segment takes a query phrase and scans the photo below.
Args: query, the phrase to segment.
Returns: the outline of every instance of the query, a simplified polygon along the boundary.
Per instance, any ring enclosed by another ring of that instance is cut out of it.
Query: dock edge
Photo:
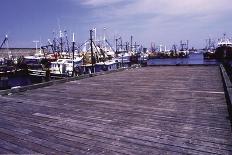
[[[225,92],[225,96],[227,104],[228,109],[229,117],[231,124],[231,128],[232,126],[232,84],[228,75],[223,65],[221,63],[220,65],[220,70],[222,78],[224,90]]]
[[[57,84],[65,83],[67,82],[79,80],[87,78],[91,78],[91,77],[103,75],[112,73],[117,72],[123,71],[125,70],[138,68],[140,66],[132,66],[134,67],[125,68],[121,68],[117,70],[108,71],[104,72],[95,73],[91,74],[86,74],[74,77],[70,77],[62,79],[55,80],[41,83],[29,85],[27,86],[22,86],[9,89],[5,90],[0,90],[0,95],[2,96],[6,95],[10,95],[16,93],[24,92],[30,90],[41,88]]]

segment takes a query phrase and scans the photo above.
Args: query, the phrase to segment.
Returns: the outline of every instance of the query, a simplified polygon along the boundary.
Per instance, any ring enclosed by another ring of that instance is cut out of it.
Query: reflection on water
[[[31,76],[11,76],[9,77],[1,78],[0,83],[0,90],[9,89],[13,87],[24,86],[25,86],[29,85],[43,82],[45,80],[41,77]]]
[[[191,53],[188,58],[177,58],[161,59],[154,59],[148,60],[147,64],[149,65],[147,66],[152,65],[170,65],[187,64],[219,64],[220,62],[216,60],[204,60],[203,58],[203,54],[201,53]]]
[[[30,84],[41,83],[43,81],[42,77],[30,76],[18,76],[14,77],[9,77],[9,79],[8,83],[9,87],[21,86],[32,85]]]

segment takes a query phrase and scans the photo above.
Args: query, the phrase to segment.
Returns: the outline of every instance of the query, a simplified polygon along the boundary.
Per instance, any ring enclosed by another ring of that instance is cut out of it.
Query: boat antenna
[[[42,43],[42,39],[40,35],[40,49],[41,51]]]
[[[61,29],[59,32],[60,42],[61,52],[63,52],[63,41],[62,37],[63,35]]]
[[[36,47],[36,52],[37,54],[38,44],[40,41],[36,40],[35,40],[32,42],[35,43]]]
[[[97,28],[93,28],[94,34],[94,40],[96,43],[97,39]]]
[[[132,48],[133,44],[133,36],[131,35],[130,45],[130,49],[132,52],[133,46]]]
[[[104,27],[104,31],[103,40],[103,44],[105,51],[106,49],[106,27]]]
[[[67,30],[65,30],[64,33],[65,33],[65,37],[67,46],[67,50],[69,53],[70,49],[69,46],[69,42],[67,32]]]
[[[57,19],[58,29],[60,32],[61,28],[60,23],[60,19],[58,17]]]

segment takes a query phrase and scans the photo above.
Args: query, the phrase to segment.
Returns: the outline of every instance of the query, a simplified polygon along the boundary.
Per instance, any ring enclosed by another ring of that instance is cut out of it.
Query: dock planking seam
[[[143,146],[144,145],[144,146],[147,146],[145,144],[149,143],[149,145],[148,146],[150,146],[150,147],[154,148],[155,146],[151,145],[152,142],[141,141],[139,144]],[[180,153],[180,151],[178,149],[175,149],[175,147],[173,147],[174,148],[174,150],[166,149],[170,151],[173,151],[173,153],[176,151]],[[72,137],[75,136],[76,137],[71,131],[71,135]],[[93,133],[92,131],[88,135],[90,135],[91,133]],[[158,149],[163,149],[163,147]],[[168,147],[172,147],[172,145]],[[159,144],[162,144],[162,143],[159,143]],[[200,152],[196,150],[197,152]],[[198,153],[195,153],[195,154],[198,154]],[[122,138],[124,138],[123,136]],[[165,144],[163,144],[164,146]],[[104,135],[101,135],[104,136]],[[90,140],[92,140],[90,139]],[[144,144],[144,143],[146,143]],[[70,132],[69,132],[70,133]],[[98,136],[99,137],[99,136]],[[121,136],[120,136],[121,137]],[[98,138],[97,138],[98,139]],[[133,142],[133,141],[132,142]],[[158,144],[157,144],[158,145]],[[181,148],[182,149],[182,148]],[[194,151],[194,150],[193,150]],[[182,152],[183,153],[183,152]]]
[[[92,122],[87,122],[87,120],[83,120],[84,122],[84,124],[89,123],[90,123]],[[210,138],[211,137],[213,136],[213,134],[211,136],[209,135]],[[127,126],[125,124],[122,126]],[[175,129],[174,131],[171,131],[175,133]],[[34,122],[36,120],[32,120]],[[93,122],[92,123],[92,125],[94,125]],[[100,124],[102,124],[101,121]],[[96,125],[98,125],[98,124],[94,124]],[[109,125],[107,124],[105,124],[105,125]],[[26,119],[28,120],[27,117]],[[184,131],[183,129],[182,132]],[[219,136],[218,134],[217,137]],[[28,119],[30,120],[32,119]],[[11,119],[10,121],[12,121]],[[49,123],[48,121],[47,123]],[[81,123],[83,123],[82,121]],[[137,124],[136,126],[138,126]],[[228,137],[227,135],[226,137]],[[9,116],[8,115],[8,117],[9,117]],[[96,120],[95,121],[96,123]],[[45,122],[45,124],[46,124],[46,123]],[[134,126],[135,126],[135,125],[134,124]],[[153,128],[154,130],[154,127]],[[188,130],[187,129],[187,131],[188,131]],[[177,133],[178,133],[178,132],[177,131]],[[215,132],[214,133],[215,135]],[[214,135],[214,137],[215,137],[215,136]],[[104,124],[103,124],[103,125],[104,125]]]
[[[208,129],[212,129],[216,131],[219,130],[219,131],[222,130],[225,132],[225,129],[222,129],[218,127],[217,128],[213,127],[208,127]],[[96,121],[97,120],[103,121],[105,120],[100,118],[98,120],[96,116],[97,115],[92,115],[95,117],[91,117]],[[109,119],[104,121],[106,122],[111,122],[116,120]],[[161,119],[159,121],[158,121],[157,118],[156,119],[157,122],[162,121],[160,122],[164,121],[169,121],[164,119],[163,120]],[[178,122],[178,124],[181,124],[179,125],[184,124],[185,124],[185,122]],[[75,115],[79,117],[76,118],[84,118],[82,117],[84,116],[80,115],[81,116]],[[64,116],[66,117],[70,117],[72,115],[66,115],[68,116]],[[200,126],[199,127],[203,126],[204,125],[199,126],[199,123],[197,126],[194,127]],[[41,117],[44,118],[48,118],[49,120],[49,117]],[[7,110],[7,112],[11,112],[9,110],[11,109]],[[94,113],[96,112],[91,112],[90,110],[90,113]],[[230,132],[229,128],[228,131]],[[92,118],[90,117],[89,117],[90,119]],[[140,121],[143,122],[143,121],[144,120]],[[178,121],[173,121],[176,122]],[[117,117],[116,119],[118,119]],[[132,117],[131,119],[133,119]]]
[[[47,92],[51,95],[60,95],[57,93],[51,94],[53,93],[49,92]],[[68,97],[72,98],[71,94],[72,95],[71,91],[70,94],[66,94],[69,95],[66,97],[70,98]],[[86,95],[84,93],[82,94],[83,93],[78,93],[78,94],[82,95]],[[45,97],[49,95],[44,94],[46,95],[40,96],[43,97],[44,96]],[[105,95],[103,94],[99,94],[98,96]],[[208,97],[210,99],[209,97],[211,96],[205,96],[203,97]],[[141,95],[145,97],[145,95],[141,94]],[[93,95],[95,94],[91,94],[89,95]],[[200,100],[202,98],[201,96]],[[62,91],[61,94],[63,93]],[[72,94],[75,95],[76,95],[76,94]],[[40,93],[39,91],[38,93]],[[129,93],[128,95],[130,95]],[[73,89],[73,91],[74,91],[74,90]],[[150,93],[150,95],[151,95],[151,94]],[[114,96],[114,95],[113,94],[113,96]]]
[[[4,154],[2,155],[6,154],[5,155],[13,154],[13,151],[11,151],[8,149],[0,147],[0,154]]]
[[[166,139],[157,139],[150,136],[146,136],[138,134],[138,133],[135,135],[130,135],[133,133],[123,132],[118,133],[117,130],[104,130],[104,132],[103,132],[95,127],[95,131],[91,131],[87,134],[92,134],[96,131],[96,135],[102,134],[102,136],[109,136],[117,134],[116,136],[120,136],[121,138],[119,139],[123,140],[121,139],[129,140],[129,142],[132,142],[137,143],[141,145],[147,145],[152,147],[157,145],[161,148],[168,148],[169,151],[176,151],[180,153],[189,152],[187,153],[198,154],[201,152],[204,153],[213,153],[217,154],[217,153],[222,152],[227,152],[228,154],[228,151],[224,151],[221,149],[216,151],[216,153],[211,150],[209,150],[213,148],[207,147],[209,149],[198,149],[200,148],[198,145],[197,149],[191,147],[186,145],[183,143],[179,143],[177,142],[173,144],[169,143],[172,142]],[[74,127],[75,126],[71,126],[73,129],[74,132],[77,129],[72,127]],[[87,131],[89,130],[87,126],[85,131]],[[201,147],[205,147],[203,146],[201,145]],[[138,135],[139,137],[139,138],[137,137]],[[70,131],[70,126],[69,129]],[[57,125],[56,127],[58,127]],[[62,128],[64,128],[63,126]],[[106,132],[107,131],[109,132]]]
[[[87,130],[87,129],[86,128],[86,130]],[[91,133],[92,133],[92,132],[91,131]]]
[[[86,142],[86,147],[87,145],[89,149],[90,147],[90,145],[88,145],[92,142],[96,143],[93,141],[95,140],[89,139],[91,141]],[[140,153],[142,149],[139,147],[138,147],[136,151],[136,152],[130,153],[129,154],[131,154],[132,155],[137,152],[138,154],[139,151]],[[102,142],[103,142],[106,147],[107,143],[104,141],[96,141],[97,143]],[[74,135],[76,134],[68,134],[72,137],[69,138],[77,137],[77,136]],[[122,151],[118,150],[114,150],[115,152],[122,153]],[[46,128],[40,128],[43,129],[48,128],[48,126],[44,127]],[[82,137],[78,137],[80,138],[85,139],[87,138]],[[128,154],[128,153],[125,153],[125,150],[123,151],[124,153],[122,154],[127,154]],[[88,151],[88,152],[92,149],[88,150],[90,149],[84,151]],[[46,130],[46,133],[50,131]],[[130,147],[126,149],[129,151],[128,149],[130,148]],[[63,136],[61,139],[64,138]],[[60,135],[61,134],[57,135],[60,136]],[[39,128],[41,127],[36,127]],[[65,139],[68,140],[70,139]],[[0,130],[1,132],[1,128]],[[83,142],[82,144],[84,144]],[[103,146],[102,148],[104,148]],[[122,147],[121,149],[123,149]],[[80,139],[79,140],[80,142]]]
[[[114,150],[108,150],[106,149],[106,146],[111,146],[111,144],[110,145],[108,139],[107,139],[107,142],[106,141],[103,141],[99,139],[100,137],[98,137],[98,141],[96,141],[89,138],[86,138],[85,136],[84,137],[82,136],[82,137],[81,136],[79,137],[73,134],[63,134],[63,135],[61,135],[62,133],[60,133],[59,134],[57,133],[57,134],[54,134],[55,132],[52,132],[48,130],[45,130],[46,132],[44,134],[43,133],[37,134],[37,136],[42,136],[42,138],[40,137],[41,139],[48,139],[51,140],[50,138],[51,138],[51,136],[58,139],[53,139],[52,141],[56,140],[57,142],[56,143],[60,143],[65,140],[66,141],[66,143],[62,143],[63,145],[67,145],[67,146],[72,144],[76,142],[81,142],[81,141],[84,141],[82,143],[78,143],[79,146],[81,144],[83,148],[83,144],[85,145],[84,148],[87,148],[85,150],[82,149],[84,151],[89,153],[94,150],[94,154],[96,154],[97,153],[96,150],[98,147],[96,147],[94,148],[95,143],[98,143],[99,144],[99,143],[102,143],[105,146],[99,147],[99,149],[98,150],[105,149],[104,151],[108,152],[107,151],[113,151],[118,154],[118,153],[122,153],[122,154],[129,154],[132,155],[135,154],[137,152],[138,154],[139,152],[142,153],[141,150],[144,150],[142,148],[140,148],[140,146],[137,146],[137,149],[134,148],[133,150],[135,151],[133,151],[131,149],[132,153],[129,153],[130,150],[130,147],[126,147],[124,148],[123,147],[120,150],[114,149]],[[38,129],[43,129],[44,130],[45,128],[40,128],[40,127],[37,127]],[[78,146],[74,146],[72,145],[72,147],[74,147],[74,148]],[[35,136],[35,133],[33,132],[33,135]],[[35,132],[40,132],[37,130]],[[112,144],[113,146],[117,146],[117,145],[114,145]],[[57,141],[57,140],[61,140],[61,142],[60,141]],[[120,145],[120,146],[123,146],[123,145]],[[46,127],[47,129],[48,127]],[[68,143],[67,141],[69,141]],[[75,138],[76,138],[76,141]],[[152,151],[152,150],[149,150]],[[100,152],[101,153],[101,151]]]
[[[31,136],[30,135],[21,133],[12,129],[9,129],[4,126],[3,128],[0,128],[0,136],[2,137],[6,137],[7,141],[13,143],[14,145],[19,147],[19,149],[25,147],[25,148],[30,149],[34,151],[46,151],[42,153],[51,154],[55,154],[59,152],[59,154],[72,154],[76,152],[77,153],[82,153],[80,152],[79,152],[73,148],[68,147],[63,145],[59,145],[58,143],[54,142],[49,142],[46,140],[41,139]],[[21,154],[29,153],[32,154],[35,152],[27,152],[24,150],[22,150]]]
[[[3,139],[3,138],[8,135],[5,134],[3,135],[0,130],[0,142],[1,148],[2,146],[5,150],[10,152],[14,154],[18,153],[19,154],[38,154],[38,153],[32,150],[31,150],[24,146],[23,147],[21,146],[17,146],[19,145],[15,144],[15,142],[10,141],[8,137],[7,140]],[[1,152],[0,152],[1,154],[3,153]]]
[[[10,109],[6,111],[9,112],[9,110],[13,110],[14,109]],[[91,112],[89,113],[94,113],[94,110],[93,112],[89,111]],[[55,109],[58,111],[59,111],[59,109]],[[67,115],[66,117],[68,117]],[[108,122],[107,120],[106,122]],[[17,111],[16,110],[16,112],[17,112]],[[117,112],[117,111],[116,110],[116,112]],[[74,113],[75,113],[75,112],[74,111]],[[122,114],[123,114],[123,113],[122,112]],[[181,122],[180,121],[180,123],[181,123]],[[183,123],[182,122],[182,124],[183,124]]]
[[[140,112],[135,112],[135,110],[134,109],[132,113],[131,114],[129,110],[120,111],[119,109],[113,112],[111,111],[113,115],[114,113],[119,113],[120,115],[120,113],[125,115],[126,113],[129,118],[130,115],[134,116],[132,115],[139,115],[144,116],[147,118],[145,119],[150,119],[154,118],[157,119],[159,118],[161,120],[165,120],[169,121],[169,119],[175,119],[171,121],[174,121],[172,122],[180,123],[186,123],[195,124],[191,122],[194,121],[194,118],[185,118],[184,122],[183,122],[183,118],[181,118],[177,119],[175,116],[171,116],[165,115],[162,116],[162,114],[152,114],[148,115]],[[225,126],[225,123],[214,123],[214,120],[210,120],[212,121],[211,122],[207,122],[210,121],[209,119],[204,121],[204,119],[201,120],[202,124],[197,124],[200,125],[204,126],[204,124],[209,125],[212,123],[212,125],[218,125],[217,128],[221,127],[219,126],[221,125],[222,127]],[[54,109],[58,111],[61,110],[70,110],[68,109],[61,109],[53,107],[49,107],[52,108],[56,108]],[[46,107],[40,106],[42,105],[37,105],[37,107],[44,108],[49,108],[45,106]],[[111,110],[110,108],[106,108],[106,111],[110,111]],[[92,113],[96,113],[93,108],[93,112]],[[15,107],[12,104],[11,108]],[[76,111],[73,111],[73,113],[76,113]],[[100,107],[103,108],[104,110],[104,107]],[[101,111],[104,112],[104,111],[105,110]],[[230,130],[230,129],[231,128],[227,129]],[[87,109],[86,111],[88,111]],[[72,112],[71,110],[70,112]],[[91,111],[89,112],[91,113]],[[132,117],[131,119],[133,119]]]
[[[148,112],[152,112],[150,111],[146,112],[146,111],[148,108],[149,107],[144,107],[138,106],[140,107],[135,106],[131,111],[128,110],[126,106],[125,106],[121,109],[116,108],[116,109],[112,107],[108,107],[108,105],[101,104],[101,105],[99,104],[95,106],[93,104],[93,107],[89,107],[91,106],[91,104],[78,102],[78,104],[69,108],[69,106],[68,104],[60,106],[53,106],[57,103],[53,104],[48,104],[53,102],[51,102],[37,103],[33,101],[23,101],[22,104],[41,107],[48,108],[54,108],[58,110],[70,110],[74,108],[78,110],[78,109],[85,108],[89,108],[87,109],[82,109],[84,110],[88,110],[96,108],[101,108],[102,110],[106,109],[105,110],[113,113],[122,112],[130,112],[133,114],[143,114],[144,116],[155,115],[159,114],[158,115],[162,116],[163,115],[159,112],[156,112],[152,114]],[[175,116],[169,116],[169,111],[168,109],[158,108],[149,108],[155,111],[160,110],[161,112],[165,112],[166,115],[167,113],[167,117],[177,117]],[[199,119],[197,118],[191,117],[187,117],[187,118],[192,119]],[[208,119],[204,118],[202,118],[202,120],[206,119],[208,122]],[[15,106],[17,107],[17,104],[19,104],[18,102]],[[82,106],[78,106],[82,104],[84,105]],[[135,110],[139,108],[141,110]],[[215,119],[209,118],[215,121]],[[225,119],[224,117],[223,119],[219,119],[221,120]],[[143,110],[143,113],[140,111]],[[75,111],[77,110],[73,110],[71,111]],[[117,103],[120,104],[120,102]],[[13,103],[12,106],[14,106]],[[130,108],[129,105],[128,108]],[[209,113],[208,114],[209,116]]]
[[[58,108],[56,107],[62,108],[59,106],[53,106],[59,104],[56,102],[53,104],[50,103],[52,103],[51,101],[47,102],[43,101],[41,104],[41,102],[38,104],[39,103],[32,104],[37,101],[35,100],[31,100],[25,101],[27,100],[21,100],[22,103],[25,104],[29,104],[43,106],[50,108]],[[84,108],[85,107],[89,105],[93,106],[95,108],[99,107],[104,109],[105,108],[109,108],[106,110],[110,110],[110,112],[112,108],[112,110],[115,108],[107,107],[111,105],[107,104],[99,104],[95,105],[87,103],[85,103],[77,102],[79,103],[75,105],[75,103],[71,108],[71,109],[74,108],[82,108],[79,105],[83,104]],[[144,106],[140,106],[134,105],[136,107],[132,109],[134,113],[137,113],[136,109],[139,108],[143,110],[144,115],[148,114],[150,113],[146,113],[145,109],[149,109],[152,110],[150,109],[156,110],[156,111],[160,109],[161,110],[166,111],[166,113],[170,111],[174,111],[174,110],[162,108],[156,108],[151,107],[149,108]],[[126,109],[131,107],[131,105],[126,105],[126,103],[118,102],[117,103],[117,104],[119,104],[123,106],[122,110],[126,110]],[[65,110],[68,110],[69,104],[64,104],[66,105],[61,105],[65,107],[64,111]],[[71,102],[73,100],[67,100],[67,102]],[[111,101],[108,103],[112,102],[116,103],[116,102],[117,101]],[[117,113],[118,111],[119,110],[121,110],[117,108]],[[43,102],[45,102],[44,106],[43,103]],[[90,102],[91,100],[90,98],[90,100],[88,99]],[[41,101],[42,100],[40,100],[37,102]],[[206,114],[209,115],[209,113]],[[18,100],[20,99],[16,99]],[[92,101],[94,101],[93,99]],[[98,101],[97,99],[96,101]],[[16,101],[18,102],[20,101],[18,101]],[[51,106],[49,105],[53,105]],[[224,117],[223,119],[225,119]],[[203,119],[204,121],[204,118]]]
[[[58,108],[57,110],[59,110]],[[116,112],[117,112],[117,111],[116,110]],[[118,110],[118,112],[119,112],[119,111]],[[161,116],[162,116],[162,115],[161,114]]]

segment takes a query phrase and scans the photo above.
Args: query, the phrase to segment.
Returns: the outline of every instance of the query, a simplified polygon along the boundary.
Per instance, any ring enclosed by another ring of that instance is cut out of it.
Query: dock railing
[[[222,77],[223,84],[225,92],[225,98],[226,96],[228,110],[231,123],[232,125],[232,84],[230,79],[226,71],[225,67],[221,64],[220,65],[220,69]]]

